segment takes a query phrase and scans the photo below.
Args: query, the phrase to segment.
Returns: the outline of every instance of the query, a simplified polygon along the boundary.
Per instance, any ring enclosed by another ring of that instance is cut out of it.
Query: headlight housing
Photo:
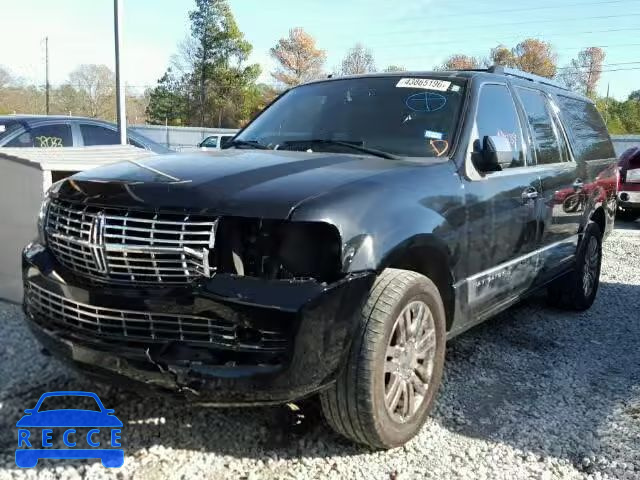
[[[37,239],[42,245],[46,245],[46,224],[48,211],[51,201],[52,193],[57,192],[64,181],[65,180],[61,180],[51,185],[51,186],[45,193],[44,198],[39,211],[37,219]]]
[[[45,231],[46,223],[46,219],[50,202],[50,198],[47,193],[42,203],[38,214],[37,221],[37,237],[39,242],[44,245],[46,244],[46,236]]]

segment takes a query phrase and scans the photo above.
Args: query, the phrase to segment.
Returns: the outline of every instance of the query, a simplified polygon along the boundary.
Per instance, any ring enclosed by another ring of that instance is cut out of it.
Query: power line
[[[629,68],[623,68],[606,70],[602,70],[601,73],[613,72],[624,71],[631,71],[640,70],[640,67],[633,67]]]
[[[615,63],[603,64],[598,68],[615,66],[628,65],[640,64],[640,61],[633,61],[631,62],[625,62]],[[575,68],[592,68],[592,66],[590,65],[580,65],[576,67],[572,66],[568,66],[559,68],[556,69],[559,70],[567,70]]]
[[[595,45],[554,48],[554,50],[559,51],[574,51],[576,50],[581,51],[588,48],[598,48],[607,49],[607,53],[613,49],[619,48],[634,47],[640,47],[640,43],[624,43],[622,44]],[[423,59],[426,58],[422,55],[420,56],[404,56],[395,58],[398,61],[407,61]],[[481,57],[488,52],[485,51],[483,52],[463,53],[471,57]]]
[[[526,12],[544,10],[559,9],[571,7],[585,7],[610,4],[631,3],[635,4],[640,2],[633,0],[605,0],[607,1],[569,3],[532,7],[508,9],[503,9],[490,11],[482,10],[459,12],[441,15],[437,15],[437,18],[456,17],[456,18],[468,16],[487,15],[492,15],[504,13]],[[400,19],[394,20],[394,23],[419,20],[417,19],[412,18],[408,19]]]
[[[387,32],[378,32],[372,35],[367,35],[370,37],[376,37],[401,34],[414,33],[436,33],[466,31],[470,29],[484,29],[505,26],[539,24],[544,23],[571,22],[589,20],[594,20],[620,18],[636,17],[640,16],[640,13],[635,12],[633,13],[611,15],[603,15],[584,17],[579,17],[564,19],[552,18],[554,19],[530,19],[519,22],[513,22],[497,23],[489,25],[472,25],[465,27],[458,27],[443,29],[402,30],[398,30]]]
[[[570,35],[606,33],[633,31],[640,30],[640,27],[633,27],[614,29],[597,30],[552,32],[546,35],[534,34],[515,34],[507,39],[520,39],[528,37],[537,37],[542,40],[547,37],[558,37]],[[370,46],[371,49],[378,49],[399,48],[417,46],[429,46],[448,45],[457,43],[464,39],[458,39],[456,40],[429,42],[417,42],[401,44],[389,44],[374,46]],[[497,44],[501,44],[500,40],[496,40],[496,35],[489,37],[474,37],[474,41],[481,40],[494,40]],[[507,38],[503,38],[505,41]]]

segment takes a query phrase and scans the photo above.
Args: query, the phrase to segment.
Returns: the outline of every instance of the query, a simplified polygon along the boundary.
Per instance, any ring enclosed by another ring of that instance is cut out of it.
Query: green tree
[[[252,49],[250,43],[245,40],[235,21],[234,17],[226,0],[196,0],[196,8],[188,14],[191,24],[191,36],[195,45],[194,56],[195,64],[192,78],[197,81],[198,99],[196,106],[200,124],[204,126],[207,122],[209,92],[219,95],[214,102],[219,109],[224,109],[228,100],[218,97],[222,94],[228,94],[233,89],[241,88],[248,84],[253,82],[259,73],[259,66],[243,68],[242,63],[246,61]],[[220,124],[222,115],[218,112],[218,124]]]
[[[620,101],[610,98],[606,99],[601,97],[596,99],[596,105],[598,109],[602,114],[607,124],[610,134],[640,134],[640,102],[634,99],[630,97],[625,101]]]
[[[252,92],[261,70],[257,64],[247,66],[246,61],[252,49],[237,25],[226,0],[195,0],[195,9],[188,14],[191,23],[190,34],[178,47],[178,53],[172,60],[173,67],[160,80],[157,87],[149,92],[149,104],[147,110],[149,121],[156,123],[164,123],[165,119],[172,124],[234,127],[246,121],[252,110],[251,99],[258,97]]]
[[[177,126],[188,123],[188,107],[185,95],[185,88],[181,81],[174,76],[170,67],[165,74],[158,81],[158,85],[148,93],[149,99],[149,103],[146,109],[147,118],[149,123],[161,125],[166,124]]]

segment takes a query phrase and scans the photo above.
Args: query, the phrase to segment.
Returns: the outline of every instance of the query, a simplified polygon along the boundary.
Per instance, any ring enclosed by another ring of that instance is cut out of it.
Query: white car
[[[203,151],[220,150],[228,141],[235,136],[232,134],[216,134],[207,137],[198,145],[199,149]]]

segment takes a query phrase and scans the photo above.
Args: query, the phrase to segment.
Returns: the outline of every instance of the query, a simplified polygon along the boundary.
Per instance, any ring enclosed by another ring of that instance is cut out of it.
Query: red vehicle
[[[620,169],[620,176],[618,192],[618,199],[619,215],[631,219],[637,219],[640,215],[640,147],[631,147],[622,154],[618,164]]]

